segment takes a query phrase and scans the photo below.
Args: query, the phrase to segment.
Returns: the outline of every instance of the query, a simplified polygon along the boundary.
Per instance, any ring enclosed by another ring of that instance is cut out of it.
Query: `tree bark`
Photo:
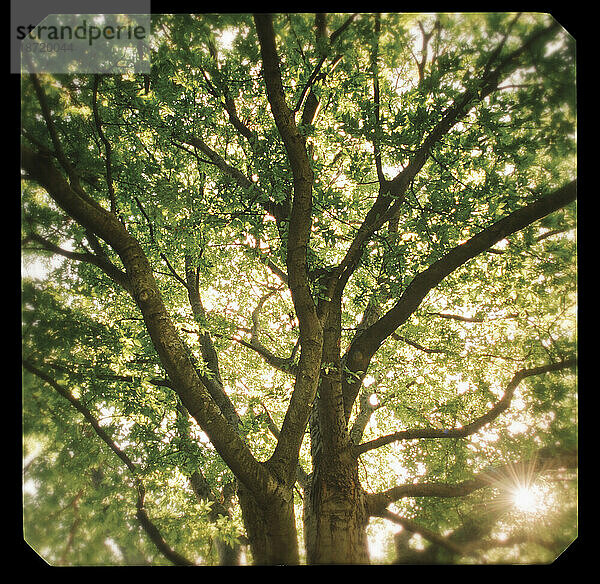
[[[366,538],[367,515],[365,509],[364,495],[358,473],[358,462],[353,453],[345,415],[342,391],[340,346],[341,336],[341,298],[332,299],[327,319],[324,326],[324,340],[319,393],[312,413],[310,426],[313,467],[310,483],[305,490],[304,512],[305,544],[308,564],[364,564],[369,562]]]
[[[275,450],[270,460],[278,469],[278,475],[287,485],[292,485],[295,479],[299,453],[318,384],[323,340],[322,327],[310,288],[307,253],[311,230],[313,172],[308,158],[305,140],[298,130],[294,118],[294,113],[287,105],[283,88],[272,20],[270,15],[256,14],[254,18],[260,45],[266,91],[275,123],[285,147],[293,178],[293,196],[288,235],[286,260],[288,284],[299,323],[300,335],[300,355],[294,387]]]
[[[305,488],[304,505],[304,519],[305,541],[308,564],[369,564],[369,558],[366,534],[368,519],[366,511],[364,495],[359,479],[357,461],[347,450],[343,455],[330,458],[323,457],[318,462],[309,487]]]
[[[242,511],[243,521],[250,544],[253,565],[295,565],[299,563],[299,556],[298,541],[293,503],[293,492],[291,488],[286,488],[282,496],[269,505],[262,505],[258,503],[252,492],[240,483],[238,487],[238,498]]]

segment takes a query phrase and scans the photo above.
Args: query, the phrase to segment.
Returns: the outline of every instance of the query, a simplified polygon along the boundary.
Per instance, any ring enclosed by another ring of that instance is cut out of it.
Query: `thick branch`
[[[336,269],[329,285],[331,289],[329,296],[333,295],[333,290],[343,288],[358,264],[365,245],[376,231],[396,215],[403,204],[406,192],[411,182],[417,175],[430,157],[433,148],[469,111],[477,103],[489,95],[497,88],[502,76],[507,75],[516,69],[522,55],[534,45],[552,35],[559,28],[557,22],[549,27],[535,32],[518,48],[501,60],[492,71],[488,66],[476,85],[468,88],[443,112],[439,121],[424,139],[419,147],[412,156],[407,166],[390,181],[380,179],[380,189],[376,201],[365,217],[342,261]],[[497,55],[496,50],[493,54],[494,60]],[[505,45],[503,39],[501,46]]]
[[[263,73],[267,94],[274,120],[285,147],[293,176],[294,189],[292,209],[290,220],[288,242],[287,267],[288,279],[301,329],[316,325],[316,309],[310,292],[307,265],[307,248],[310,234],[312,207],[312,185],[314,178],[307,152],[304,138],[299,132],[294,120],[293,112],[286,103],[281,77],[272,21],[270,15],[258,14],[254,16],[260,43],[263,66]]]
[[[129,291],[141,311],[154,346],[166,371],[183,403],[209,437],[217,450],[237,477],[260,498],[275,492],[277,486],[271,475],[254,457],[235,429],[223,416],[198,376],[188,352],[168,314],[148,260],[136,239],[132,237],[114,215],[72,189],[49,159],[23,147],[22,152],[22,166],[34,181],[38,182],[67,214],[108,243],[120,257],[126,269],[131,286]]]
[[[398,301],[390,310],[358,335],[349,349],[346,361],[347,367],[352,371],[365,371],[372,357],[384,341],[413,314],[428,293],[449,275],[472,259],[512,233],[519,231],[532,223],[567,205],[576,199],[576,180],[565,186],[514,212],[485,229],[464,243],[452,249],[428,268],[415,276]],[[349,387],[349,391],[358,391],[358,387]]]
[[[287,480],[290,484],[294,480],[298,454],[318,384],[322,342],[322,328],[310,290],[307,263],[307,252],[311,226],[313,172],[308,158],[305,141],[295,124],[294,113],[287,105],[283,88],[271,15],[256,14],[254,18],[260,45],[266,91],[275,123],[284,144],[293,175],[293,199],[289,225],[286,263],[288,282],[300,328],[301,351],[295,385],[273,457],[273,461],[283,461],[286,466]]]

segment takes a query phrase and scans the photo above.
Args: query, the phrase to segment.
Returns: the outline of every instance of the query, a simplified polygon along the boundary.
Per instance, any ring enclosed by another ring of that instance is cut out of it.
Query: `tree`
[[[546,14],[360,14],[154,15],[151,75],[24,75],[22,87],[23,253],[26,265],[48,259],[42,276],[33,271],[23,279],[23,414],[26,540],[51,563],[236,564],[244,559],[259,564],[368,563],[368,537],[384,522],[398,533],[372,561],[427,562],[552,561],[576,536],[577,397],[576,393],[575,154],[574,40]],[[540,537],[539,522],[553,528]]]

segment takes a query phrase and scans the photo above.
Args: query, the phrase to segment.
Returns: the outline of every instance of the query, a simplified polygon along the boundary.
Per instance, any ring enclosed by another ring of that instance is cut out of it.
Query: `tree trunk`
[[[341,330],[341,298],[337,297],[331,303],[325,324],[319,392],[313,408],[310,420],[311,452],[313,467],[310,485],[305,489],[304,504],[304,519],[307,560],[308,564],[363,564],[369,562],[366,537],[367,516],[363,493],[358,474],[358,460],[353,454],[345,416],[342,389],[342,366],[340,354]]]
[[[304,518],[305,540],[308,564],[369,564],[369,559],[366,534],[366,527],[368,522],[362,489],[359,481],[357,461],[349,455],[345,461],[343,456],[336,461],[322,461],[317,470],[313,473],[310,487],[305,489],[304,506]]]
[[[297,534],[293,504],[293,493],[291,489],[285,489],[284,496],[274,498],[269,505],[260,506],[249,490],[239,482],[238,487],[238,496],[242,512],[243,519],[250,545],[254,565],[294,565],[299,563]]]
[[[236,544],[232,546],[222,540],[217,538],[215,541],[215,546],[217,551],[219,566],[238,566],[240,563],[240,545]]]

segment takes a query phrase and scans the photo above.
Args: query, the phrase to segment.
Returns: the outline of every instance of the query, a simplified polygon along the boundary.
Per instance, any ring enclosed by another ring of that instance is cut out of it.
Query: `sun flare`
[[[543,495],[538,487],[529,485],[517,487],[513,494],[512,499],[516,509],[519,511],[526,513],[536,513],[543,505]]]
[[[521,464],[510,464],[500,470],[492,471],[488,477],[490,485],[497,489],[499,496],[496,503],[508,511],[514,512],[523,519],[532,520],[543,516],[551,509],[554,503],[551,490],[541,477],[542,468],[535,459],[527,463]]]

